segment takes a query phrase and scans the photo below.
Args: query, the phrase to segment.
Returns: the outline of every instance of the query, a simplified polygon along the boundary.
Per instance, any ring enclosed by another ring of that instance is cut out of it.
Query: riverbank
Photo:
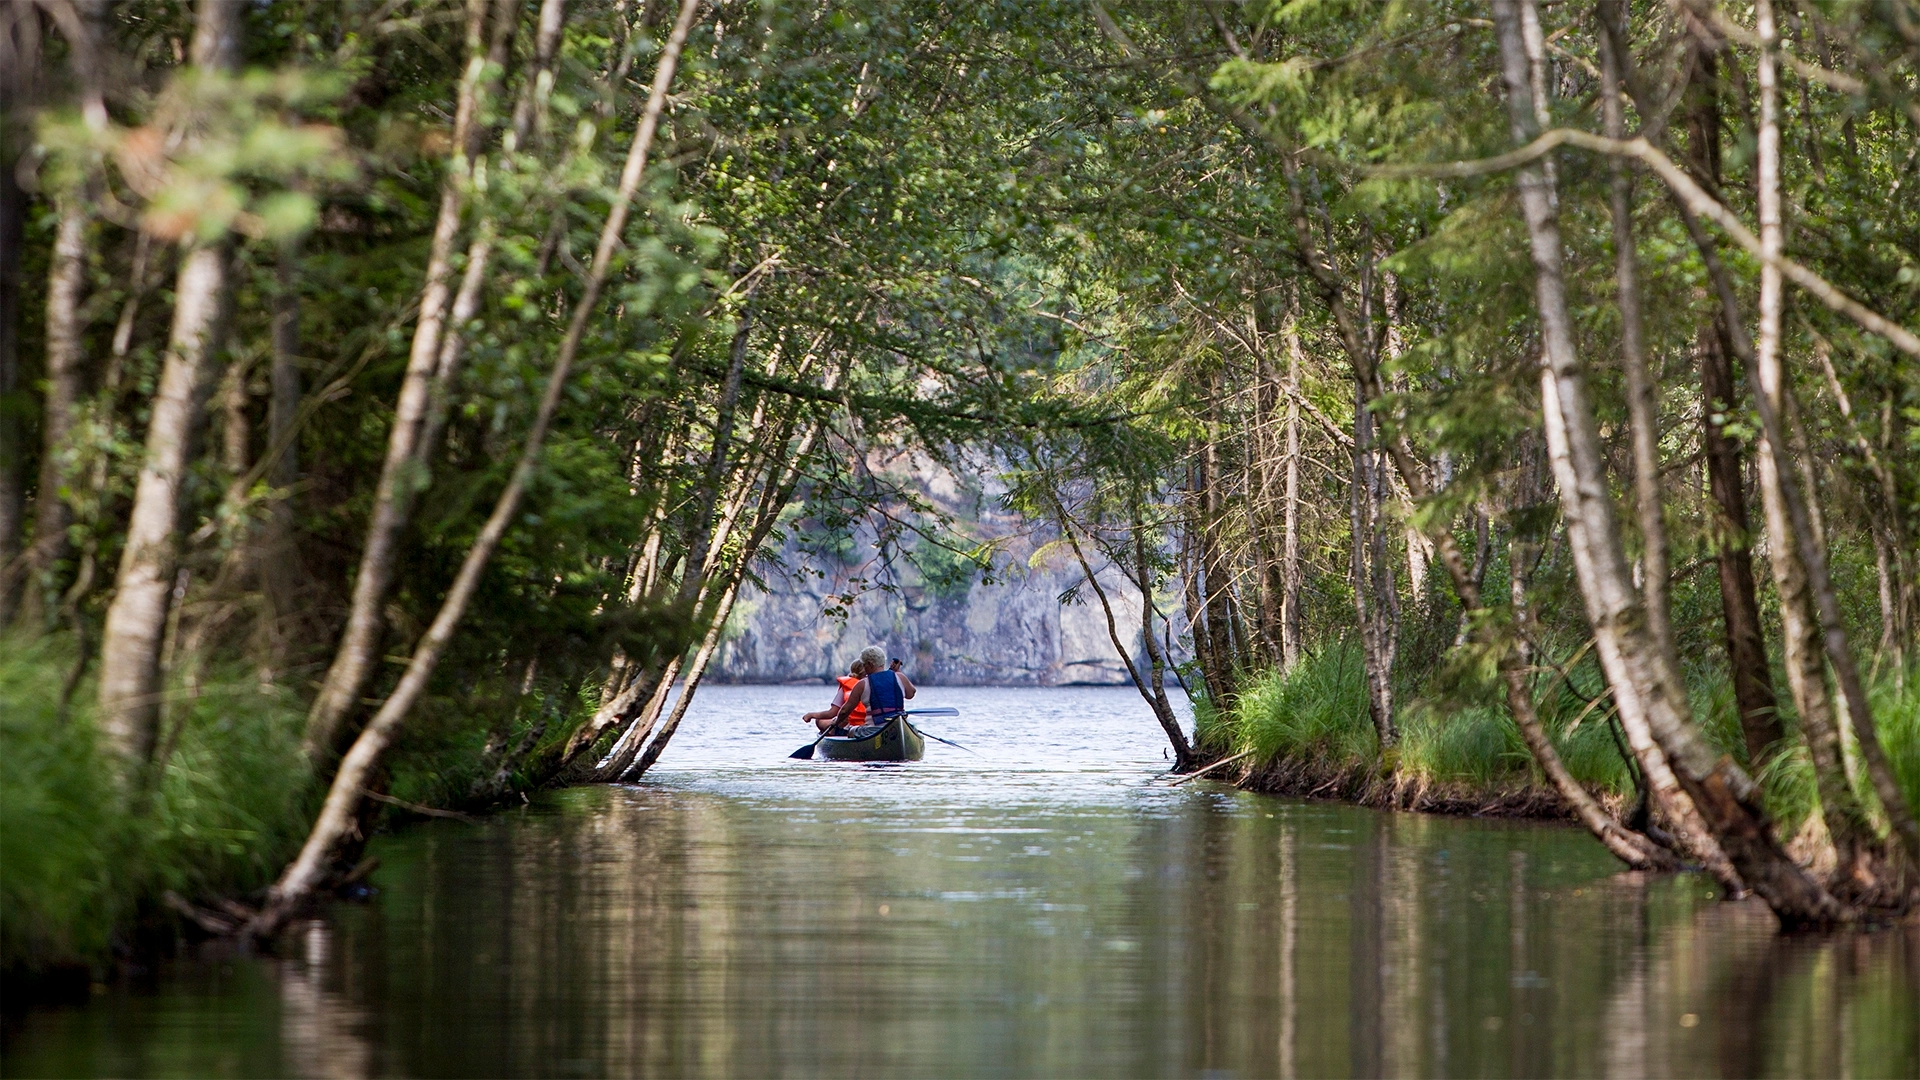
[[[257,902],[306,837],[325,792],[314,780],[299,744],[307,707],[286,681],[265,683],[251,666],[178,664],[169,679],[153,763],[139,794],[126,795],[95,735],[92,678],[77,680],[63,709],[61,688],[69,683],[78,653],[70,633],[0,636],[0,976],[12,991],[30,984],[44,989],[85,988],[127,964],[143,966],[207,931],[192,920],[234,918],[219,907],[225,901]],[[423,707],[407,748],[383,781],[393,803],[369,808],[365,828],[376,832],[388,816],[415,817],[404,806],[476,808],[475,783],[486,769],[486,730],[448,720],[470,717],[457,703],[435,702]],[[513,720],[511,701],[498,707]]]
[[[1225,766],[1218,777],[1249,791],[1278,796],[1331,799],[1363,806],[1454,815],[1568,819],[1571,812],[1539,772],[1503,705],[1490,690],[1453,683],[1447,696],[1411,696],[1395,720],[1401,739],[1388,759],[1368,717],[1358,649],[1338,645],[1308,656],[1286,674],[1269,671],[1250,680],[1231,711],[1223,713],[1200,701],[1195,708],[1196,740],[1216,761],[1245,753],[1242,763]],[[1570,773],[1613,813],[1625,814],[1637,796],[1624,745],[1606,710],[1569,681],[1547,686],[1539,705],[1543,722]],[[1920,675],[1910,674],[1903,684],[1885,672],[1872,689],[1879,737],[1911,805],[1920,805]],[[1785,837],[1797,833],[1817,808],[1813,774],[1802,745],[1758,770],[1771,813]],[[1747,764],[1725,680],[1713,669],[1689,672],[1695,713],[1715,747]]]

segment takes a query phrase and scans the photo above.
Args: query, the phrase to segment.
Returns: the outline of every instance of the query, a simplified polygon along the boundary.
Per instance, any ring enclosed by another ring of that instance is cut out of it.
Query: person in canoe
[[[868,673],[846,696],[832,725],[833,729],[844,730],[858,708],[865,707],[867,723],[879,723],[904,710],[906,701],[914,697],[917,691],[910,679],[901,670],[902,662],[895,658],[889,666],[884,650],[876,646],[869,646],[861,652],[860,662]]]
[[[825,731],[840,713],[842,706],[850,694],[869,672],[863,655],[852,662],[848,675],[837,677],[839,691],[832,705],[824,709],[804,714],[802,719],[814,723],[819,730]],[[867,711],[865,705],[860,705],[850,717],[850,723],[857,726],[865,721]]]

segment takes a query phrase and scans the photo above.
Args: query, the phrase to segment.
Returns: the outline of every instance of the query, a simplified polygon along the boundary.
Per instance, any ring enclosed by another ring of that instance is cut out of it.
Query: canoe
[[[880,730],[865,735],[829,736],[820,740],[817,757],[827,760],[863,762],[916,761],[923,759],[926,741],[905,716],[898,716]]]

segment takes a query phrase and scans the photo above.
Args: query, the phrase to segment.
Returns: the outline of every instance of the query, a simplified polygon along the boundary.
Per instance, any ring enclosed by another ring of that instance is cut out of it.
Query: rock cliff
[[[977,537],[1001,537],[992,584],[964,578],[933,583],[904,559],[881,560],[872,532],[858,529],[841,556],[806,554],[792,541],[779,553],[779,568],[766,576],[766,588],[744,588],[708,678],[724,682],[769,683],[824,680],[843,673],[864,645],[877,644],[906,662],[910,676],[928,685],[1111,685],[1131,682],[1111,642],[1102,608],[1086,589],[1075,603],[1059,599],[1083,579],[1070,554],[1030,566],[1036,545],[1028,525],[975,492],[968,492],[946,472],[922,465],[912,473],[925,497],[956,518],[963,531]],[[1140,609],[1136,591],[1102,573],[1124,640],[1139,654]]]

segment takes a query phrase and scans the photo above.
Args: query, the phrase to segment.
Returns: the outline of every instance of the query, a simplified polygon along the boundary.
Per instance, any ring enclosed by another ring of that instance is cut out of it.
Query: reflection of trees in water
[[[1708,900],[1706,878],[1626,874],[1594,879],[1568,871],[1562,833],[1528,827],[1472,826],[1419,815],[1388,815],[1263,801],[1153,834],[1167,868],[1153,877],[1183,880],[1192,943],[1179,981],[1188,1017],[1185,1069],[1259,1075],[1429,1075],[1489,1071],[1525,1076],[1597,1071],[1607,1075],[1912,1073],[1920,1063],[1920,929],[1806,938],[1781,936],[1763,905]],[[1162,914],[1179,905],[1163,896]]]
[[[338,940],[318,961],[282,969],[288,1060],[329,1061],[336,1071],[597,1072],[688,1075],[973,1073],[1314,1075],[1912,1073],[1919,1064],[1920,931],[1807,939],[1778,937],[1763,908],[1706,901],[1702,877],[1593,876],[1597,864],[1577,832],[1224,795],[1149,805],[874,808],[850,783],[843,801],[778,805],[705,792],[626,789],[478,830],[430,827],[389,848],[385,898],[363,917],[340,918]]]
[[[293,1075],[345,1080],[370,1076],[374,1071],[373,1049],[361,1032],[367,1015],[343,994],[324,985],[333,967],[333,930],[325,920],[311,919],[298,930],[299,956],[279,960],[276,964],[281,1012],[280,1032],[284,1067]]]

